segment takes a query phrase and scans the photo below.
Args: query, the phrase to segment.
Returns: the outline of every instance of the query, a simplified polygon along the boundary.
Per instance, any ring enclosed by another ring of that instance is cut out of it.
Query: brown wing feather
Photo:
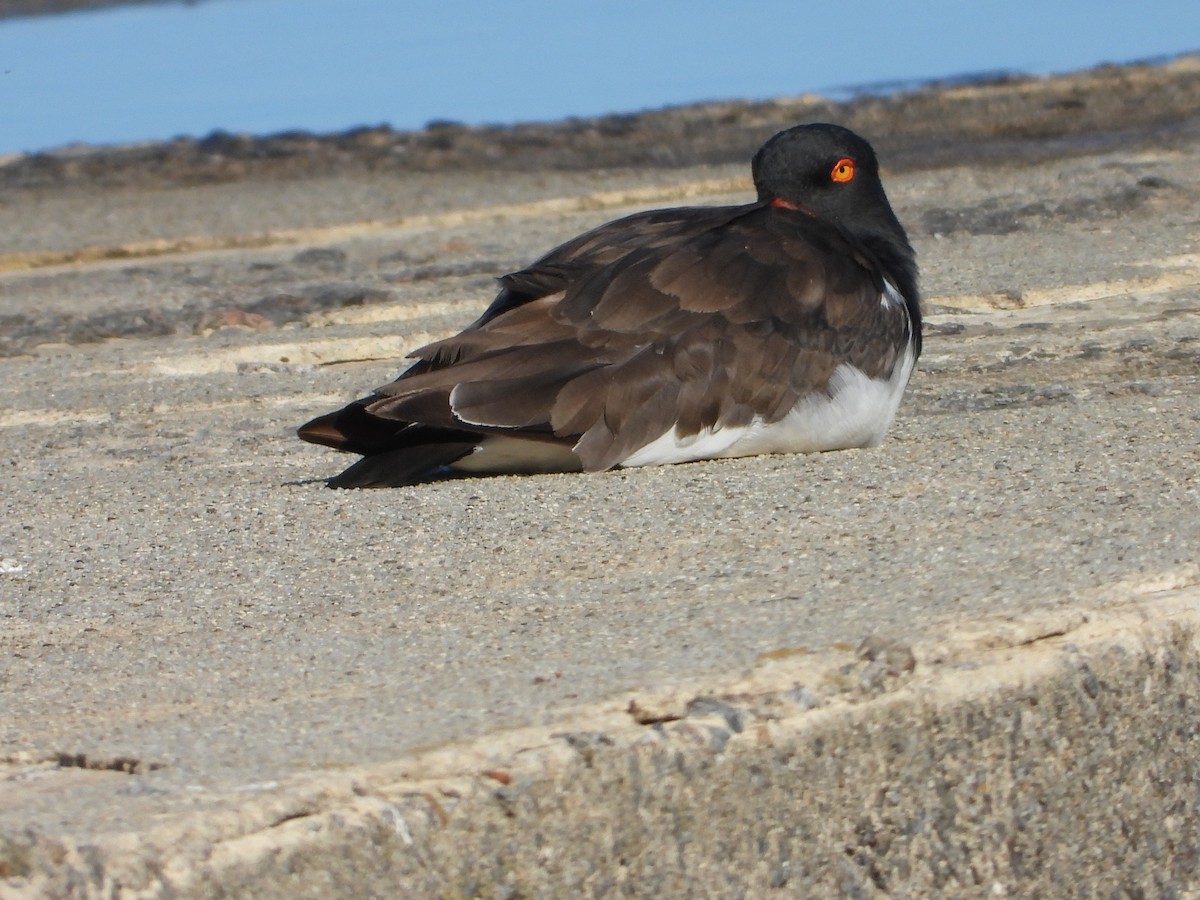
[[[835,367],[846,361],[873,378],[888,376],[912,327],[903,305],[881,303],[884,287],[880,268],[865,249],[803,213],[755,204],[746,207],[660,211],[617,221],[565,244],[526,270],[504,277],[500,295],[480,320],[458,336],[422,348],[414,354],[422,362],[371,398],[364,410],[374,417],[468,430],[554,436],[573,445],[588,471],[609,468],[674,427],[682,437],[717,427],[746,424],[756,416],[777,422],[806,395],[825,390]]]

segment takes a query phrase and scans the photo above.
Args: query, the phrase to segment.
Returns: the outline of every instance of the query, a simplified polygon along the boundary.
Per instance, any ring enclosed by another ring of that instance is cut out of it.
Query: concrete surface
[[[0,896],[356,896],[757,895],[775,887],[797,896],[1182,896],[1195,885],[1200,848],[1195,740],[1200,579],[1200,124],[1176,144],[991,166],[943,166],[891,174],[885,184],[919,251],[929,316],[925,353],[889,440],[877,450],[728,461],[608,474],[460,479],[395,491],[332,492],[321,484],[344,460],[292,437],[296,424],[394,376],[405,350],[464,325],[491,299],[491,279],[584,228],[643,206],[743,200],[742,167],[623,172],[321,179],[168,189],[21,193],[5,205],[0,262],[0,466]],[[371,223],[356,219],[355,193],[374,189],[394,197],[395,214]]]

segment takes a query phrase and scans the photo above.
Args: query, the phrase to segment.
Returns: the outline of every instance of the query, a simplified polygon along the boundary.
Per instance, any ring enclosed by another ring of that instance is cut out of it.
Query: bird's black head
[[[752,165],[753,176],[760,200],[788,207],[794,206],[823,218],[851,224],[858,218],[869,218],[891,212],[879,178],[879,167],[874,151],[865,140],[850,130],[832,124],[811,124],[794,127],[773,136],[755,155]]]
[[[833,124],[808,124],[794,127],[774,135],[755,155],[751,167],[760,202],[801,211],[836,225],[869,248],[901,283],[896,285],[912,301],[916,301],[916,271],[915,256],[903,228],[893,212],[880,180],[878,161],[870,144],[852,131]]]

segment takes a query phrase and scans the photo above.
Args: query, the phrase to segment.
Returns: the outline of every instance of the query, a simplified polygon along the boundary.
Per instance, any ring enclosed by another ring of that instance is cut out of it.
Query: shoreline
[[[205,0],[3,0],[0,4],[0,21],[7,19],[30,18],[96,11],[120,6],[163,5],[170,3],[176,5],[194,5]]]
[[[350,173],[544,170],[575,171],[632,168],[674,168],[744,162],[769,135],[800,121],[836,121],[869,137],[893,172],[963,164],[990,165],[1120,149],[1169,145],[1193,134],[1200,111],[1200,53],[1185,53],[1166,61],[1108,65],[1060,75],[1003,77],[985,82],[935,81],[914,90],[834,100],[812,94],[761,101],[712,101],[630,113],[500,125],[468,125],[438,121],[417,132],[368,125],[329,135],[295,131],[263,136],[216,131],[207,136],[112,146],[77,145],[9,157],[0,166],[0,190],[57,190],[74,186],[139,187],[224,183],[253,178],[289,179]]]

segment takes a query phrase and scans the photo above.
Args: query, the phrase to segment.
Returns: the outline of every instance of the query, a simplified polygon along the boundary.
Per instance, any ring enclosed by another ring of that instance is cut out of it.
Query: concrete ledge
[[[388,896],[759,895],[781,887],[794,896],[1177,896],[1195,882],[1200,859],[1200,756],[1194,752],[1198,731],[1200,588],[1154,585],[1137,601],[1085,615],[1071,611],[1030,623],[989,623],[973,634],[911,647],[872,639],[846,658],[770,655],[742,679],[713,690],[695,684],[668,694],[617,698],[552,727],[523,729],[415,755],[400,763],[287,785],[228,810],[78,847],[31,835],[0,847],[4,896],[273,897]]]

